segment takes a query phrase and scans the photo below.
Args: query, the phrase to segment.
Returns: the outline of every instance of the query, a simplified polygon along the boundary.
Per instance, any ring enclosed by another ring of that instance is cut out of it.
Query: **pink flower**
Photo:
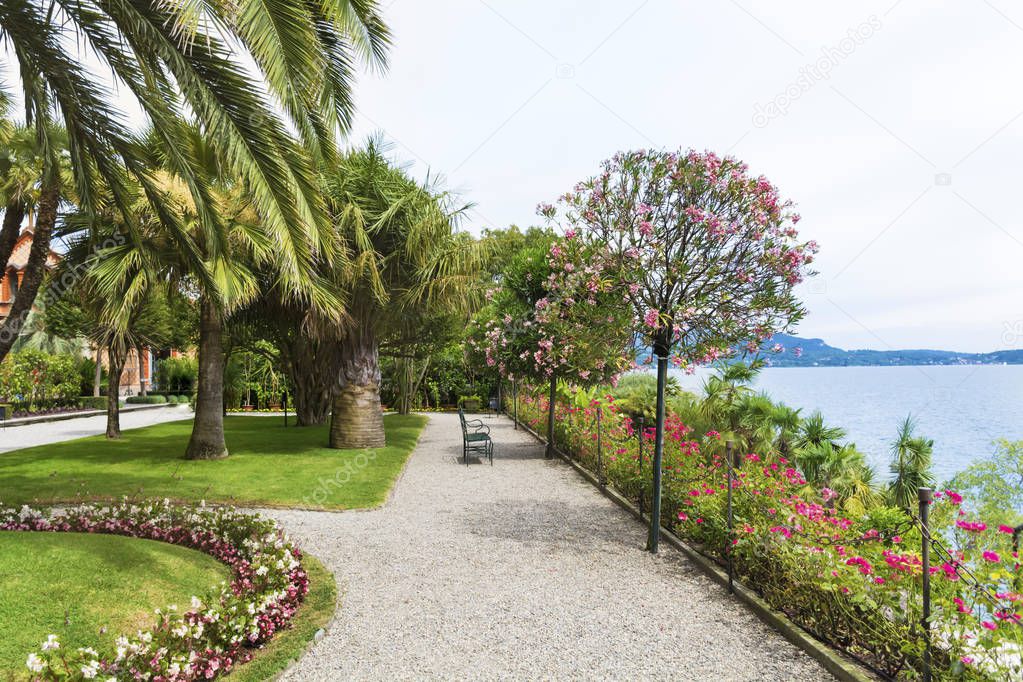
[[[658,310],[654,309],[649,309],[644,317],[644,323],[649,327],[653,329],[658,329],[660,326],[660,314]]]
[[[967,656],[963,656],[960,660],[964,665],[970,665],[974,663],[974,659],[971,657]]]
[[[987,562],[997,563],[1001,561],[999,556],[996,552],[990,551],[983,552],[983,557]]]
[[[981,624],[983,627],[991,631],[994,631],[998,629],[998,626],[994,623],[990,621],[983,621]]]
[[[964,530],[971,532],[982,532],[987,529],[987,525],[982,522],[968,522],[960,520],[956,522],[956,526]]]
[[[1011,535],[1015,533],[1015,529],[1012,527],[1004,524],[999,526],[999,532]]]

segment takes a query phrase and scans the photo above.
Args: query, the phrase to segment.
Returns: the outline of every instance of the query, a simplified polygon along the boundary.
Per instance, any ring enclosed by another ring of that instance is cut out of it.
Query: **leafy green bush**
[[[189,394],[193,391],[198,375],[198,366],[196,358],[178,357],[164,359],[158,362],[156,372],[157,385],[162,391],[177,394]]]
[[[16,410],[21,409],[30,412],[77,405],[80,390],[80,383],[76,357],[72,355],[52,355],[32,349],[10,354],[0,365],[0,402],[10,402]]]
[[[107,398],[102,396],[98,397],[90,396],[84,396],[79,399],[79,403],[81,407],[89,409],[101,410],[105,410],[107,406]]]
[[[140,404],[144,405],[167,404],[169,399],[164,395],[154,394],[155,395],[137,396],[130,396],[124,401],[128,404]]]

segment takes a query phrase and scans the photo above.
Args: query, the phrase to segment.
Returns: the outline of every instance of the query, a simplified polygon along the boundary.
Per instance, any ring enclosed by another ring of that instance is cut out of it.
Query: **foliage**
[[[920,636],[922,537],[917,521],[898,508],[887,507],[877,499],[870,508],[853,513],[836,505],[837,492],[810,484],[790,460],[774,451],[759,453],[741,448],[733,486],[734,527],[729,531],[726,514],[728,467],[720,431],[693,431],[674,413],[667,418],[664,459],[665,493],[662,521],[723,565],[730,556],[740,579],[807,630],[891,676],[909,680],[920,676],[924,643]],[[1016,678],[1023,672],[1017,653],[1023,642],[1020,611],[1023,578],[1012,542],[1012,528],[988,526],[960,507],[962,498],[951,490],[937,493],[932,515],[933,542],[929,546],[933,577],[932,582],[935,678],[985,680]],[[559,440],[571,455],[602,475],[623,494],[648,503],[654,428],[638,434],[631,419],[611,400],[597,398],[584,407],[560,403],[557,407]],[[543,397],[527,396],[520,402],[519,415],[536,427],[548,408]],[[600,442],[596,432],[597,411],[603,416]]]
[[[92,410],[105,410],[107,407],[107,398],[104,396],[95,397],[90,395],[91,396],[84,396],[79,399],[79,405],[84,408]]]
[[[635,318],[635,329],[644,333],[655,346],[655,354],[663,358],[673,352],[676,363],[689,368],[710,362],[744,343],[758,344],[776,332],[786,330],[805,314],[792,291],[808,272],[817,244],[799,242],[795,226],[799,219],[790,202],[781,200],[777,189],[764,177],[750,177],[747,166],[732,157],[720,158],[715,153],[636,151],[619,153],[602,164],[602,173],[585,180],[559,200],[559,206],[541,205],[540,212],[551,221],[559,220],[580,233],[581,240],[610,246],[614,273],[625,290]]]
[[[156,374],[157,384],[161,390],[181,394],[189,394],[193,392],[198,373],[198,365],[196,359],[192,357],[179,356],[162,359],[157,363]]]
[[[967,508],[973,510],[990,525],[1017,525],[1023,521],[1023,441],[1011,441],[1002,439],[997,441],[993,452],[986,457],[977,460],[947,483],[946,487],[959,491],[965,499]]]
[[[169,401],[166,396],[158,394],[152,394],[154,395],[138,396],[130,396],[125,399],[125,404],[155,405],[158,404],[167,404]]]
[[[209,679],[230,672],[235,662],[248,662],[252,651],[289,625],[309,589],[307,573],[301,564],[302,554],[273,521],[251,514],[222,508],[172,507],[169,503],[140,505],[127,501],[112,506],[84,506],[50,517],[30,508],[0,510],[0,530],[105,533],[152,539],[200,550],[228,565],[234,574],[231,583],[192,599],[190,607],[180,611],[175,607],[157,611],[158,621],[153,628],[118,638],[116,652],[99,652],[88,647],[75,650],[62,649],[56,636],[51,635],[36,654],[28,655],[27,668],[43,680],[91,679],[98,675],[129,678],[158,677],[183,680]]]
[[[37,351],[28,350],[10,354],[0,365],[0,401],[23,407],[29,411],[76,405],[80,390],[80,379],[75,356],[65,355],[50,355]]]
[[[910,509],[916,504],[918,488],[932,487],[934,483],[931,467],[933,447],[933,441],[915,435],[916,424],[912,417],[908,416],[901,425],[897,438],[892,444],[892,462],[890,467],[893,478],[889,486],[888,492],[891,503],[906,509]]]
[[[631,313],[623,298],[623,292],[608,272],[608,259],[604,249],[593,243],[583,242],[570,230],[563,238],[552,235],[518,253],[502,272],[499,289],[490,293],[492,302],[477,320],[475,328],[469,338],[469,345],[481,360],[508,379],[523,378],[545,380],[568,375],[581,385],[602,383],[613,379],[632,363],[628,359],[633,342]]]

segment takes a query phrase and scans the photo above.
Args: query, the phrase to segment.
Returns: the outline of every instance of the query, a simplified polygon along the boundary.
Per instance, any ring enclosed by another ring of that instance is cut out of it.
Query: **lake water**
[[[1023,439],[1023,365],[1006,366],[923,366],[901,367],[777,368],[764,369],[754,387],[766,392],[775,400],[803,409],[803,415],[820,409],[827,423],[844,428],[850,441],[855,442],[882,478],[887,478],[890,446],[903,419],[910,413],[917,419],[917,434],[934,440],[934,471],[938,481],[944,481],[976,459],[992,452],[992,441],[999,438]],[[694,375],[676,374],[681,385],[690,390],[698,390],[709,371],[701,371]]]

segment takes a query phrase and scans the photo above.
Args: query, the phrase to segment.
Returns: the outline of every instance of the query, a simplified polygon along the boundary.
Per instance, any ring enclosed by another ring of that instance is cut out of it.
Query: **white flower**
[[[27,657],[26,665],[30,671],[38,673],[42,671],[46,666],[46,662],[40,658],[37,654],[33,653]]]
[[[81,672],[84,678],[89,679],[94,679],[98,675],[99,669],[99,663],[97,660],[93,660],[88,664],[81,667]]]
[[[202,608],[202,602],[197,596],[191,596],[191,607],[194,609],[198,609]]]
[[[60,648],[60,644],[56,635],[51,634],[47,636],[47,640],[43,643],[41,647],[43,651],[55,650]]]
[[[257,576],[262,576],[266,575],[269,571],[268,567],[264,566],[266,565],[260,565],[255,572]]]

